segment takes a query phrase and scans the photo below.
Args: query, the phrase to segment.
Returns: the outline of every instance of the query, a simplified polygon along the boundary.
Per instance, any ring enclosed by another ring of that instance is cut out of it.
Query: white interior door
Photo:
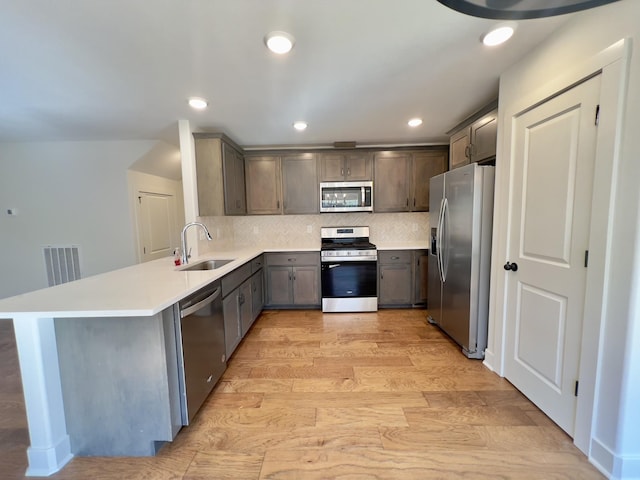
[[[575,390],[578,377],[586,278],[585,253],[588,249],[594,162],[596,142],[596,112],[600,90],[600,79],[598,75],[516,117],[513,123],[512,163],[513,167],[512,202],[507,268],[513,262],[518,268],[507,271],[507,308],[505,376],[571,436],[574,432],[576,404]]]
[[[174,208],[173,204],[174,198],[170,195],[143,192],[139,192],[138,197],[138,229],[140,233],[139,237],[140,243],[139,248],[140,257],[142,262],[148,261],[163,257],[169,256],[173,251],[172,236],[175,229]]]

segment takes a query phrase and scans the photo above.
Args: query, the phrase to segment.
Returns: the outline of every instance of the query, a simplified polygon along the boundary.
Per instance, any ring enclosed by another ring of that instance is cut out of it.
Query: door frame
[[[582,62],[532,92],[524,95],[515,103],[499,107],[499,122],[492,257],[488,347],[485,353],[485,365],[503,377],[506,335],[508,282],[514,280],[505,274],[502,265],[506,261],[510,240],[513,172],[510,163],[515,117],[599,73],[602,77],[600,100],[601,110],[608,113],[600,118],[597,136],[589,247],[591,252],[605,252],[605,255],[591,255],[586,281],[584,315],[579,373],[580,393],[577,400],[576,422],[574,444],[590,457],[595,422],[596,388],[599,381],[598,369],[601,352],[601,334],[605,327],[611,274],[611,247],[613,232],[613,210],[617,176],[620,165],[620,150],[631,50],[630,39],[623,39]]]

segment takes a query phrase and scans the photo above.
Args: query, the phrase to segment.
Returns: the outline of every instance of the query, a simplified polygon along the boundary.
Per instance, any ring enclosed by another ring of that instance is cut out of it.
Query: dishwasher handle
[[[190,315],[215,301],[218,296],[220,295],[221,291],[221,287],[217,287],[212,294],[206,297],[206,298],[195,304],[180,310],[180,318],[184,318]]]

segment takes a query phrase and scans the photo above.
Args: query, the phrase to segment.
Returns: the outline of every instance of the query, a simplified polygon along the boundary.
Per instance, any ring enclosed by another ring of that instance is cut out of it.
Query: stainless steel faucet
[[[199,226],[205,231],[206,237],[209,241],[213,240],[207,228],[203,223],[197,222],[192,222],[187,224],[186,224],[182,231],[181,235],[182,251],[181,256],[181,260],[182,264],[187,264],[190,256],[190,252],[189,252],[187,247],[186,232],[190,226]]]

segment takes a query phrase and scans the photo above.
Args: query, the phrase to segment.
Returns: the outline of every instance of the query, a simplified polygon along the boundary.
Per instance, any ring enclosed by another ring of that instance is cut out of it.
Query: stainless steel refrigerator
[[[462,347],[463,353],[470,358],[483,358],[487,343],[487,334],[494,181],[494,166],[479,166],[474,163],[445,173],[432,178],[430,182],[430,245],[428,268],[428,301],[429,321],[437,325]]]

